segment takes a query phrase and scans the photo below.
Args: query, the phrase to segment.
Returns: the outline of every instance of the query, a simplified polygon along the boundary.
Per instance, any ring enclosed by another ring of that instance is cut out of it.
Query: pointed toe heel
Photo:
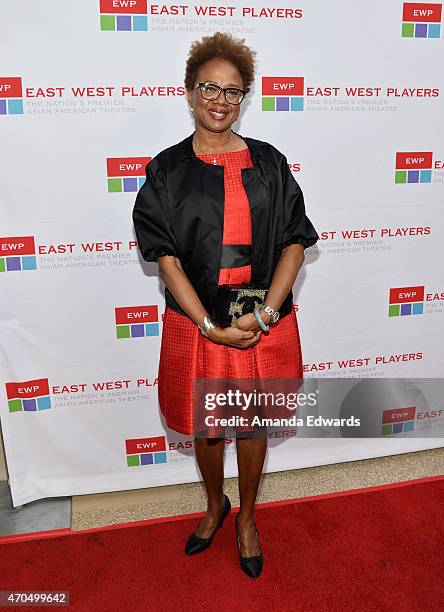
[[[247,575],[252,578],[257,578],[261,574],[263,567],[263,562],[264,564],[262,550],[259,555],[247,557],[241,556],[240,551],[240,542],[239,537],[237,531],[237,514],[235,521],[236,530],[236,534],[239,552],[240,567],[244,572]],[[255,524],[256,535],[259,542],[259,537],[258,530]]]
[[[193,533],[189,537],[186,543],[185,548],[185,554],[190,555],[198,553],[203,551],[207,549],[211,544],[214,536],[218,529],[222,527],[225,518],[231,509],[231,504],[229,498],[224,494],[224,502],[222,514],[219,521],[210,537],[206,538],[202,538]]]
[[[257,578],[261,574],[263,567],[263,557],[262,552],[260,555],[251,557],[241,557],[240,562],[241,567],[245,574],[252,578]]]

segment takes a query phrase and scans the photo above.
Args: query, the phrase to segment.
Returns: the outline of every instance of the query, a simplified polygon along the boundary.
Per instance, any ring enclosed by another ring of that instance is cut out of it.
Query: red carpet
[[[259,579],[253,580],[244,575],[239,568],[234,529],[234,508],[208,550],[191,558],[182,553],[186,537],[199,523],[197,516],[121,528],[112,528],[2,544],[0,550],[2,556],[1,589],[70,591],[71,602],[70,609],[86,611],[129,610],[133,611],[236,610],[314,611],[333,612],[345,609],[351,612],[442,612],[444,605],[444,479],[431,478],[422,481],[341,494],[257,506],[256,518],[264,555],[264,570]]]

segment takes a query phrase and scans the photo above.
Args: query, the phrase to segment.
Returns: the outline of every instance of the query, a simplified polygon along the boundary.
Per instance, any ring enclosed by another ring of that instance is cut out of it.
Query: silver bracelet
[[[275,323],[279,320],[280,314],[279,310],[275,310],[273,309],[264,302],[261,306],[260,309],[264,310],[266,313],[270,315],[272,324],[273,323]]]
[[[205,315],[202,323],[197,325],[201,333],[206,337],[208,337],[208,333],[210,329],[213,329],[217,327],[216,323],[215,322],[209,315]]]

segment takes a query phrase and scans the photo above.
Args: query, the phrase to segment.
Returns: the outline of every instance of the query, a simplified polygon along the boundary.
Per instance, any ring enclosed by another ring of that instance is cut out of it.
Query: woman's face
[[[229,130],[238,117],[240,110],[240,105],[231,104],[226,101],[223,91],[216,100],[207,100],[202,97],[199,88],[195,87],[194,91],[187,91],[189,105],[193,108],[193,112],[196,127],[200,127],[213,132],[223,132]],[[196,77],[195,86],[199,83],[209,81],[224,88],[229,87],[235,87],[243,90],[243,82],[239,71],[235,65],[228,60],[217,57],[209,60],[200,67]]]

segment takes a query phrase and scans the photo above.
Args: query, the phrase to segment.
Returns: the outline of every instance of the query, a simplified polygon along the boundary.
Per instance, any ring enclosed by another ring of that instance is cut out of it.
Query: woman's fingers
[[[242,348],[246,349],[256,345],[258,342],[261,336],[261,330],[259,330],[259,331],[255,333],[253,332],[252,331],[253,335],[251,338],[246,338],[244,341],[237,345],[238,348]]]
[[[258,330],[256,333],[251,330],[243,330],[234,326],[230,326],[229,328],[225,328],[226,334],[225,338],[217,343],[236,348],[243,349],[247,349],[257,344],[262,334],[262,330]]]

